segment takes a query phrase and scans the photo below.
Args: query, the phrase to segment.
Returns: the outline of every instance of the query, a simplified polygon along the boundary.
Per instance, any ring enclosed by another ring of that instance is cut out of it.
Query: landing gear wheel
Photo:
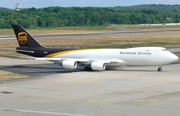
[[[162,72],[162,68],[160,66],[157,71],[160,72]]]

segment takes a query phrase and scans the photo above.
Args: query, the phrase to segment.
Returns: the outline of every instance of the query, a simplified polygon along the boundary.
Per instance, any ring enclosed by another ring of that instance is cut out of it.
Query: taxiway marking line
[[[146,100],[142,99],[138,99],[136,100],[135,101],[135,102],[140,103],[146,103],[144,102],[149,103],[147,102],[151,103],[155,103],[159,101],[156,99],[152,99]]]
[[[88,102],[93,103],[101,102],[104,103],[108,103],[112,102],[112,99],[88,99]]]
[[[18,112],[31,113],[36,113],[43,114],[47,114],[60,115],[73,116],[94,116],[92,115],[78,114],[67,113],[53,112],[37,111],[29,110],[12,109],[3,109],[3,111],[7,111]]]
[[[98,116],[98,114],[100,107],[101,102],[99,101],[96,108],[94,116]]]

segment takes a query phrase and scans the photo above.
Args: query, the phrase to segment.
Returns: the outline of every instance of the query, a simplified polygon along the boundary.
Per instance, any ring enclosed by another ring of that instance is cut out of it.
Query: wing
[[[116,64],[121,65],[125,65],[126,63],[125,61],[118,59],[101,59],[103,60],[99,59],[98,60],[96,59],[86,59],[76,58],[78,59],[74,58],[36,58],[36,60],[43,60],[54,61],[52,62],[57,63],[64,68],[70,69],[74,69],[78,67],[84,67],[85,70],[90,70],[88,69],[92,70],[90,69],[94,70],[98,70],[101,71],[106,69],[106,66],[107,64],[118,65]]]
[[[59,63],[65,60],[74,61],[75,61],[88,64],[89,62],[89,64],[93,62],[101,62],[109,64],[114,63],[118,63],[123,65],[127,63],[126,62],[120,59],[115,59],[117,58],[111,59],[101,59],[103,60],[99,59],[84,59],[76,58],[78,59],[74,58],[34,58],[37,60],[45,60],[54,62],[58,62]]]

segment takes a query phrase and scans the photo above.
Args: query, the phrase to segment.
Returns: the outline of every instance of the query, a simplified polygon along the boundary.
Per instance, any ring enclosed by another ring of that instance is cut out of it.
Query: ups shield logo
[[[18,35],[18,42],[21,44],[25,44],[27,41],[27,33],[25,32],[19,32]]]

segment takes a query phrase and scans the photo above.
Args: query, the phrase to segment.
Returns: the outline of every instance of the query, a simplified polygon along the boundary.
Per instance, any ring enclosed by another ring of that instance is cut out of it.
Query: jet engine
[[[59,65],[62,65],[63,68],[72,69],[73,69],[77,68],[77,61],[66,60],[64,61]]]
[[[103,62],[92,62],[91,65],[92,70],[97,70],[102,71],[106,69],[106,64]]]

